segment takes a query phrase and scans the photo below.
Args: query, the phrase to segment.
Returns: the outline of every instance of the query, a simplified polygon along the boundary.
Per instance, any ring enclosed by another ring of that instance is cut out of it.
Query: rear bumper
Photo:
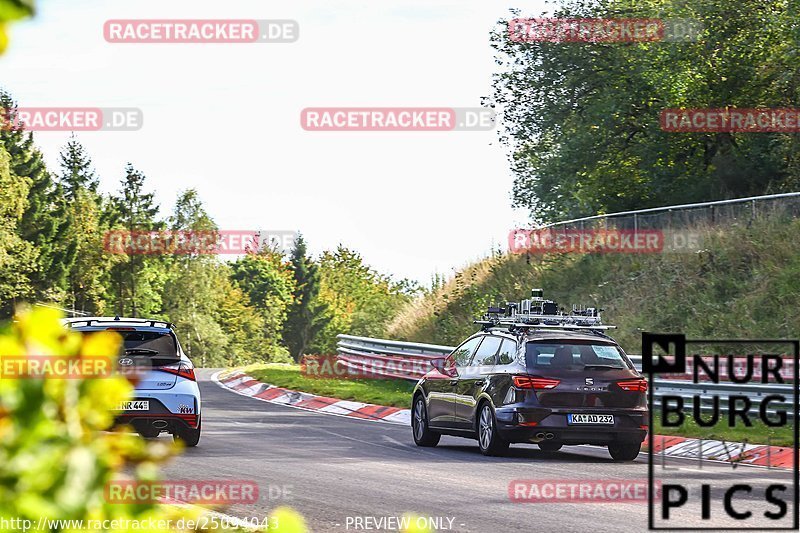
[[[537,442],[544,440],[554,440],[568,445],[587,444],[605,445],[615,441],[624,441],[641,443],[647,435],[648,411],[640,409],[593,409],[579,408],[563,410],[554,410],[542,408],[518,407],[504,407],[495,409],[499,435],[505,440],[514,443]],[[610,414],[614,416],[614,425],[591,424],[583,425],[569,425],[566,418],[568,413],[585,413]]]
[[[192,409],[185,409],[192,412],[176,413],[171,411],[158,399],[151,396],[138,396],[133,400],[149,400],[149,411],[122,411],[117,413],[115,419],[115,425],[131,425],[135,428],[145,427],[158,429],[162,431],[173,431],[177,429],[196,429],[199,421],[199,416],[193,397],[185,398],[186,406]]]

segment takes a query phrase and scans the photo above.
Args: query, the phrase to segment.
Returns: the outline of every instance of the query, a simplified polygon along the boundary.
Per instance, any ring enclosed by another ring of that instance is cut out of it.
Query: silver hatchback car
[[[190,447],[196,446],[199,442],[201,431],[201,398],[192,363],[183,351],[171,323],[162,321],[136,318],[106,317],[64,319],[64,325],[79,332],[114,331],[122,337],[123,343],[118,362],[120,370],[126,374],[136,376],[133,380],[135,387],[134,396],[118,407],[117,423],[130,425],[143,437],[154,438],[165,432],[171,433],[175,439]]]

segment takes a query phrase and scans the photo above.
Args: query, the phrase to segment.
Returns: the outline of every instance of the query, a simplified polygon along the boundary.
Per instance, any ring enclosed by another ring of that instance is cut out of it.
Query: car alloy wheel
[[[415,400],[412,415],[412,429],[415,443],[419,446],[428,447],[436,446],[440,439],[440,434],[433,431],[428,427],[427,418],[427,412],[424,398],[420,396]]]
[[[487,403],[482,409],[480,421],[480,433],[479,437],[482,448],[488,449],[491,444],[493,433],[493,425],[491,409]]]
[[[482,454],[491,456],[502,455],[508,450],[509,443],[503,440],[497,432],[496,424],[492,407],[489,403],[484,403],[481,408],[478,423],[478,437],[479,447]]]
[[[415,435],[418,440],[422,439],[425,429],[426,420],[425,419],[425,411],[423,403],[421,399],[416,402],[414,413],[414,427]]]

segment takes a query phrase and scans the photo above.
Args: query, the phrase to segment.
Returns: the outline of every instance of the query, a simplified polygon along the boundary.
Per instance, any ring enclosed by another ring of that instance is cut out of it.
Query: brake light
[[[131,327],[107,327],[109,328],[104,328],[108,331],[136,331],[135,328]]]
[[[560,380],[537,377],[529,376],[521,376],[513,376],[513,382],[515,387],[519,389],[532,389],[536,390],[547,389],[554,389],[560,382]]]
[[[155,370],[157,370],[165,372],[194,381],[196,381],[195,373],[193,368],[184,365],[180,363],[179,364],[159,367]]]
[[[623,381],[617,382],[617,384],[621,389],[626,391],[641,392],[646,392],[648,388],[647,381],[642,379],[633,380]]]

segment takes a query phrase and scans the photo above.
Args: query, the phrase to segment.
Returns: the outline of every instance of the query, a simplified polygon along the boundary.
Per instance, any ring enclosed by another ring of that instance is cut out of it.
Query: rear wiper
[[[610,365],[594,364],[584,365],[584,369],[595,369],[599,370],[618,369],[623,369],[623,367],[614,366]]]
[[[146,355],[156,355],[160,353],[155,350],[150,349],[138,348],[133,348],[131,349],[127,349],[123,351],[127,355],[139,354]]]

